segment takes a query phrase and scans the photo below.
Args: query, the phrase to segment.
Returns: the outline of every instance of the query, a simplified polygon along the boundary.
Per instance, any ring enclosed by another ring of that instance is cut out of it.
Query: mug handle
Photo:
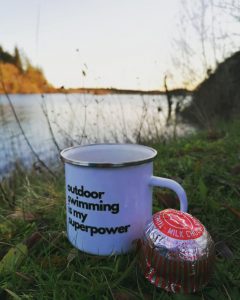
[[[177,195],[180,201],[180,210],[184,212],[187,212],[188,207],[188,203],[186,193],[180,184],[173,180],[165,178],[155,176],[151,176],[149,184],[152,186],[154,186],[168,188],[174,191]]]

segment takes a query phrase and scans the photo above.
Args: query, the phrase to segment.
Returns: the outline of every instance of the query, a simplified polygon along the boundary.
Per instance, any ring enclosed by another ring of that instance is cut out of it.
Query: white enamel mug
[[[74,247],[91,254],[102,255],[107,255],[125,253],[129,251],[133,248],[133,242],[142,237],[144,227],[146,223],[152,216],[152,187],[155,186],[168,188],[176,192],[180,201],[180,207],[181,211],[187,211],[187,198],[184,189],[176,182],[170,179],[153,176],[153,159],[157,155],[157,151],[149,147],[133,144],[92,144],[94,145],[77,146],[66,149],[61,152],[61,157],[65,164],[66,190],[67,230],[68,238]]]

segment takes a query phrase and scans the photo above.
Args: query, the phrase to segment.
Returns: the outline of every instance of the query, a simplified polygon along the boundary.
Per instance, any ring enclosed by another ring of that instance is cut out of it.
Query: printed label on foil
[[[162,232],[166,235],[172,238],[180,240],[188,240],[195,239],[201,237],[204,231],[204,226],[200,222],[200,221],[193,217],[189,214],[179,211],[172,209],[167,209],[153,215],[153,221],[156,227]]]

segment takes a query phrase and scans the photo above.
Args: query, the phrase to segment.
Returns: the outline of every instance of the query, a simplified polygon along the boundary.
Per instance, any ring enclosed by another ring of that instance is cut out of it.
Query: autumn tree
[[[14,50],[14,63],[18,69],[22,72],[23,72],[23,69],[21,57],[19,51],[17,47],[15,47]]]
[[[1,62],[14,64],[15,60],[14,62],[14,57],[9,53],[6,51],[5,52],[1,46],[0,47],[0,60]]]
[[[201,0],[197,1],[187,0],[182,0],[181,10],[179,20],[179,29],[178,36],[173,43],[174,52],[179,54],[173,56],[173,67],[178,70],[182,77],[182,86],[192,89],[209,76],[225,58],[229,57],[239,49],[240,35],[240,0]]]
[[[23,60],[17,47],[15,47],[13,55],[4,50],[0,45],[0,93],[43,93],[52,92],[55,90],[53,86],[48,83],[41,69],[33,66],[30,62],[28,58],[23,56]]]

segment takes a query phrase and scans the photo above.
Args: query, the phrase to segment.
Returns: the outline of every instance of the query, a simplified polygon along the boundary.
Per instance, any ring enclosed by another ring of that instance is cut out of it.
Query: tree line
[[[47,81],[41,69],[32,65],[27,57],[23,57],[20,53],[19,48],[15,46],[13,54],[9,53],[10,52],[4,50],[2,46],[0,46],[0,94],[3,93],[45,93],[54,92],[55,88]]]
[[[0,61],[4,63],[9,63],[14,65],[21,71],[23,71],[23,66],[19,51],[19,50],[16,46],[14,49],[14,53],[13,55],[10,53],[4,50],[2,46],[0,46]]]

